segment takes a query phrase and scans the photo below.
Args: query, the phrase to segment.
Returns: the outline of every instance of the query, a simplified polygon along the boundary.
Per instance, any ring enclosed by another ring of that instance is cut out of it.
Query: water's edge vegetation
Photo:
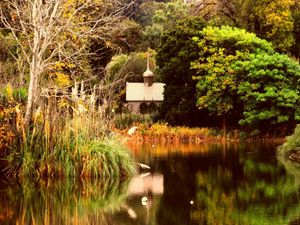
[[[95,107],[93,97],[83,94],[79,96],[76,88],[71,99],[67,96],[58,98],[55,94],[51,94],[40,103],[40,107],[35,112],[29,127],[26,127],[22,114],[22,106],[14,102],[14,95],[8,96],[11,100],[11,107],[7,107],[3,112],[4,124],[12,138],[0,143],[6,143],[6,146],[2,146],[1,155],[6,164],[4,171],[5,175],[11,178],[41,178],[45,179],[52,178],[112,178],[123,179],[131,176],[135,174],[136,166],[133,155],[130,152],[122,143],[122,139],[113,134],[110,130],[107,121],[104,117],[103,109]]]
[[[279,147],[278,148],[278,154],[281,159],[285,161],[288,160],[294,161],[295,162],[300,163],[300,125],[297,125],[293,134],[287,137],[285,143]]]
[[[154,123],[150,125],[141,123],[133,127],[120,130],[116,129],[115,131],[124,137],[128,137],[129,141],[141,142],[164,143],[179,143],[200,144],[204,143],[245,142],[267,142],[280,143],[280,144],[284,142],[285,136],[279,136],[275,134],[264,134],[266,135],[255,134],[241,130],[235,129],[229,130],[224,136],[224,132],[222,129],[203,127],[195,127],[175,126],[171,126],[165,123]]]

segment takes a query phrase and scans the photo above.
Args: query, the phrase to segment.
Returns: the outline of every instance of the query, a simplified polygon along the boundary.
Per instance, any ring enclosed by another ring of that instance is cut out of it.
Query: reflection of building
[[[156,208],[154,203],[158,201],[157,197],[163,195],[164,191],[164,180],[163,175],[158,173],[154,174],[149,173],[147,174],[142,174],[139,176],[132,179],[129,188],[129,195],[133,198],[140,198],[139,209],[136,214],[136,219],[140,217],[146,219],[143,221],[139,221],[139,224],[144,224],[148,225],[150,221],[152,225],[157,223],[152,223],[155,221],[157,208]],[[142,209],[142,211],[138,211]]]
[[[135,83],[127,82],[126,85],[126,100],[128,103],[128,109],[133,112],[140,112],[141,103],[142,104],[146,107],[152,107],[163,101],[164,97],[163,98],[164,84],[162,83],[154,83],[154,75],[152,71],[150,70],[149,65],[149,58],[148,56],[147,63],[147,69],[144,73],[143,75],[144,79],[144,83]]]
[[[151,174],[145,177],[139,177],[133,178],[129,187],[129,194],[132,195],[140,195],[149,193],[158,194],[163,194],[164,190],[163,181],[163,175],[161,174]]]

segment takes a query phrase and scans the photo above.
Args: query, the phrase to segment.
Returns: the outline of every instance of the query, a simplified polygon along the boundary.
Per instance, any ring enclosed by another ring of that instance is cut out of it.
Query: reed
[[[212,135],[211,129],[207,128],[192,128],[181,126],[177,126],[173,127],[163,123],[155,123],[150,126],[146,126],[141,124],[137,130],[138,132],[138,136],[141,136],[145,140],[149,140],[149,139],[165,143],[176,143],[180,142],[187,143],[201,143],[205,141],[221,141],[223,137],[219,136]]]
[[[62,95],[58,96],[57,91],[51,91],[46,92],[44,101],[39,104],[40,106],[34,113],[30,129],[25,129],[21,110],[16,108],[15,113],[16,138],[11,153],[8,158],[9,166],[6,171],[9,176],[18,177],[41,177],[45,178],[52,177],[91,177],[95,178],[110,177],[116,177],[123,178],[131,175],[135,173],[134,161],[132,156],[127,149],[123,146],[118,138],[111,133],[104,118],[103,108],[95,106],[94,92],[90,95],[74,92],[72,96]]]

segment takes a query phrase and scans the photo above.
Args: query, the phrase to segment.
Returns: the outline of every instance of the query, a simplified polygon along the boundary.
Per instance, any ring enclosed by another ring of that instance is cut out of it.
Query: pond
[[[152,169],[143,171],[133,179],[121,183],[111,180],[101,182],[85,181],[54,182],[46,181],[35,183],[10,184],[4,182],[0,183],[0,225],[10,224],[55,225],[79,224],[128,225],[183,225],[187,224],[212,225],[293,225],[300,224],[300,169],[295,168],[293,164],[277,161],[274,145],[252,144],[168,145],[152,145],[130,144],[131,148],[139,162],[149,165]]]

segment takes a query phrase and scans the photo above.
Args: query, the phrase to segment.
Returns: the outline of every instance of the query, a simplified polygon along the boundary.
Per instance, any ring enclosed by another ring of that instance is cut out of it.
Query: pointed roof
[[[152,71],[150,69],[150,59],[149,52],[147,52],[147,70],[143,73],[143,77],[153,77],[154,75]]]

